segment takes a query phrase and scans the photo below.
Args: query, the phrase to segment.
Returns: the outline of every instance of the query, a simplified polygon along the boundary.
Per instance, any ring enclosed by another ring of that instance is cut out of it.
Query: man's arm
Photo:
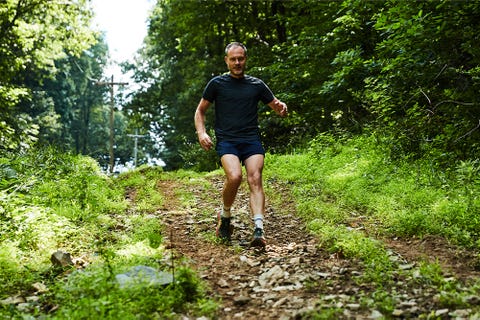
[[[202,98],[199,103],[196,110],[194,118],[195,126],[199,142],[203,149],[210,150],[213,144],[211,139],[209,135],[207,134],[205,124],[206,112],[210,106],[210,102],[206,99]]]
[[[288,110],[287,105],[276,98],[274,98],[268,105],[278,114],[282,117],[284,117],[288,115]]]

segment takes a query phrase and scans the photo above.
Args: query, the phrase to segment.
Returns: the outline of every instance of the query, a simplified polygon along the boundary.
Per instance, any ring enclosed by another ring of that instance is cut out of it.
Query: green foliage
[[[325,131],[345,132],[357,134],[367,131],[378,133],[391,141],[391,156],[399,159],[435,156],[440,164],[448,166],[458,160],[477,159],[479,150],[476,93],[478,89],[478,37],[475,17],[480,8],[479,3],[441,0],[427,1],[414,6],[405,1],[269,1],[242,2],[236,3],[213,1],[159,1],[151,14],[149,32],[138,68],[138,81],[150,84],[135,96],[130,106],[132,116],[148,127],[154,122],[164,143],[163,156],[168,168],[207,168],[198,155],[192,117],[204,86],[211,76],[225,71],[222,57],[225,44],[233,40],[245,42],[249,50],[249,73],[264,79],[278,96],[288,104],[291,115],[286,119],[277,119],[266,106],[259,107],[262,137],[267,148],[272,153],[289,152],[305,145],[305,141]]]
[[[296,156],[267,156],[266,177],[280,179],[291,182],[293,195],[298,199],[298,209],[301,215],[319,225],[327,224],[351,226],[360,224],[368,230],[401,236],[420,236],[431,234],[446,236],[450,241],[469,247],[478,248],[478,231],[480,227],[477,215],[479,203],[474,195],[480,191],[477,176],[478,164],[475,162],[460,162],[456,170],[445,170],[431,162],[406,160],[394,163],[389,160],[389,150],[373,136],[348,139],[341,142],[328,135],[322,135],[312,141],[307,154]],[[382,231],[372,225],[373,221],[382,225]]]
[[[311,140],[309,147],[301,154],[281,155],[267,155],[264,171],[269,199],[275,196],[268,187],[269,181],[283,182],[290,188],[297,212],[306,222],[308,228],[320,241],[320,246],[329,250],[332,254],[355,261],[363,273],[351,279],[362,285],[373,286],[377,289],[372,294],[361,294],[353,300],[364,308],[379,310],[385,315],[390,315],[401,298],[395,288],[399,283],[438,291],[438,303],[445,308],[460,309],[470,307],[469,297],[478,289],[478,283],[466,287],[453,278],[446,278],[443,268],[437,263],[420,262],[416,267],[399,270],[401,262],[378,240],[384,237],[419,238],[429,235],[439,236],[470,250],[478,251],[478,202],[475,195],[479,192],[477,161],[460,162],[452,168],[446,170],[435,158],[417,160],[407,159],[392,161],[390,146],[376,136],[346,137],[323,134]],[[309,319],[335,318],[336,310],[321,306],[304,316]]]
[[[161,167],[157,167],[151,168],[147,166],[141,166],[141,167],[131,172],[124,173],[118,176],[117,181],[120,187],[127,189],[127,197],[134,199],[137,211],[145,213],[151,213],[163,206],[164,202],[163,196],[158,190],[157,183],[162,177],[163,171]]]
[[[126,204],[121,201],[120,195],[109,187],[110,183],[106,175],[102,174],[96,162],[92,159],[88,158],[72,157],[68,160],[68,155],[66,159],[68,167],[64,167],[60,172],[49,181],[45,181],[40,185],[32,190],[35,203],[50,207],[60,215],[64,215],[68,218],[74,221],[90,221],[96,217],[99,213],[108,213],[126,209]]]
[[[185,148],[179,151],[180,154],[183,161],[182,168],[187,169],[194,170],[200,172],[205,172],[212,171],[219,168],[219,159],[216,152],[213,148],[208,151],[203,150],[197,140],[194,142],[185,142]],[[209,130],[209,134],[213,140],[215,136],[213,130]]]
[[[163,226],[158,218],[151,214],[164,203],[156,184],[163,176],[162,169],[142,167],[134,171],[111,178],[102,173],[97,163],[90,158],[59,153],[51,148],[0,160],[1,185],[0,194],[0,276],[2,299],[13,296],[21,292],[31,292],[34,283],[41,283],[48,288],[48,292],[41,294],[37,304],[29,304],[29,308],[22,310],[3,303],[0,307],[0,318],[37,317],[59,319],[81,319],[94,317],[112,319],[160,318],[164,319],[175,318],[178,313],[200,316],[212,316],[217,308],[216,302],[208,297],[203,283],[197,275],[179,260],[175,262],[175,282],[165,287],[144,286],[140,284],[124,289],[120,288],[114,277],[134,266],[143,265],[172,273],[171,266],[164,257],[163,236]],[[72,253],[72,258],[85,262],[77,271],[51,268],[50,255],[59,249]],[[140,202],[140,208],[128,204],[124,198]],[[59,306],[54,310],[50,310],[51,306]]]
[[[5,0],[0,9],[0,41],[1,45],[0,50],[0,104],[2,108],[0,119],[0,135],[2,148],[7,150],[24,149],[35,143],[38,138],[39,130],[39,121],[50,120],[56,121],[41,111],[38,121],[32,121],[38,114],[34,113],[38,103],[44,104],[43,109],[48,112],[48,103],[40,102],[36,97],[43,80],[54,75],[56,71],[55,62],[67,56],[78,56],[95,42],[94,34],[90,29],[90,22],[91,14],[85,0],[78,0],[66,3],[58,0],[51,1],[41,0],[33,3],[15,0]],[[45,128],[50,126],[46,123]]]
[[[62,145],[65,150],[70,150],[81,154],[95,156],[98,161],[100,150],[103,155],[108,154],[108,129],[107,122],[109,109],[105,104],[105,94],[109,89],[105,86],[100,86],[95,82],[101,79],[106,61],[107,47],[103,39],[99,35],[96,39],[97,43],[91,46],[79,56],[69,55],[62,59],[58,59],[55,64],[58,71],[54,76],[44,81],[42,86],[45,93],[52,99],[60,128],[54,133],[40,135],[39,145],[54,144]]]
[[[379,73],[374,75],[375,81],[367,83],[366,97],[371,97],[383,91],[384,100],[380,99],[376,103],[369,98],[370,109],[379,115],[381,121],[389,131],[393,132],[397,145],[404,153],[422,156],[424,148],[433,145],[455,153],[455,157],[463,157],[467,154],[475,157],[476,147],[470,148],[464,144],[475,144],[477,132],[470,132],[471,128],[475,127],[477,120],[472,116],[476,109],[474,89],[478,86],[476,77],[470,77],[463,72],[476,67],[479,61],[471,54],[477,50],[479,46],[472,46],[471,42],[476,36],[461,32],[465,37],[454,36],[458,27],[470,30],[473,22],[473,15],[480,9],[478,4],[446,1],[430,1],[414,7],[405,2],[392,2],[387,10],[377,14],[375,28],[382,33],[382,41],[377,44],[378,59],[370,61],[380,67]],[[388,115],[382,120],[384,114]]]
[[[52,319],[63,319],[67,318],[74,319],[94,318],[111,319],[129,319],[148,318],[175,319],[177,313],[208,314],[215,310],[216,306],[213,302],[205,303],[205,290],[202,286],[199,278],[189,269],[182,267],[177,270],[174,283],[164,287],[140,284],[126,288],[120,288],[112,277],[111,272],[118,274],[128,267],[128,262],[124,261],[121,269],[115,266],[111,269],[107,268],[90,267],[85,270],[72,274],[65,283],[60,283],[55,291],[55,295],[51,297],[51,303],[56,303],[62,307],[53,315]],[[196,306],[197,301],[200,305]]]

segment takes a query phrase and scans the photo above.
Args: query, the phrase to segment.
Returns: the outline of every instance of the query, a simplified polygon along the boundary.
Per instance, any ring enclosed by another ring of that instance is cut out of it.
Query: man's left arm
[[[286,104],[275,97],[268,105],[278,114],[282,117],[284,117],[288,115],[288,109]]]

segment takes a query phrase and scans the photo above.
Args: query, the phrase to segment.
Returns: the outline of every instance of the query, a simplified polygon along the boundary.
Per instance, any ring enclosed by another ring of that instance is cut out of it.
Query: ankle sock
[[[229,207],[224,207],[226,206],[222,207],[221,217],[228,218],[232,217],[231,216],[231,208]]]
[[[263,229],[263,223],[264,215],[262,214],[254,214],[253,221],[254,219],[255,228],[258,228]]]

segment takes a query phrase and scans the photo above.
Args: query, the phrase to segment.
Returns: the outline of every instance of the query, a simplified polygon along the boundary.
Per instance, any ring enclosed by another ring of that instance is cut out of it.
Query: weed
[[[340,319],[343,314],[343,310],[340,308],[336,308],[333,307],[329,308],[322,308],[318,310],[307,312],[306,313],[302,315],[301,319],[318,320],[323,320]]]

